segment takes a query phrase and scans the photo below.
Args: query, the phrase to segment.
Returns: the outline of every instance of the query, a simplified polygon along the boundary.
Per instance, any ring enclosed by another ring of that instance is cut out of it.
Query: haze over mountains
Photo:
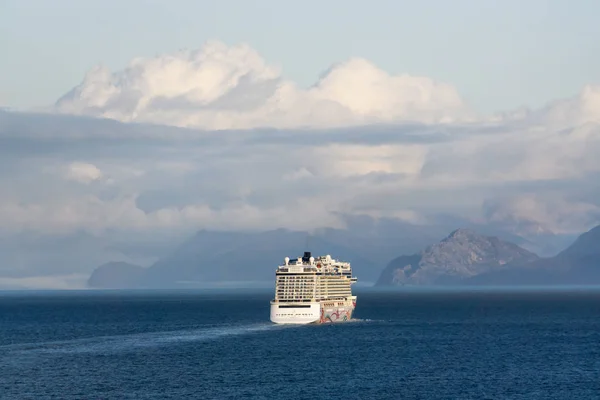
[[[137,281],[138,285],[151,287],[180,286],[201,286],[223,284],[253,283],[271,286],[274,270],[284,257],[300,255],[307,248],[315,254],[330,254],[335,257],[347,259],[356,264],[356,272],[361,274],[361,283],[370,284],[376,280],[382,267],[398,252],[418,248],[443,235],[442,227],[421,227],[393,220],[377,220],[367,217],[358,218],[353,217],[346,220],[348,227],[344,229],[326,228],[309,232],[305,231],[282,229],[254,232],[223,232],[202,230],[192,236],[150,266],[143,277]],[[113,279],[108,286],[120,286],[119,279]],[[93,275],[90,283],[95,286],[96,279]],[[139,274],[137,268],[132,268],[133,275]],[[96,270],[113,269],[110,265]],[[108,281],[102,277],[103,283]]]
[[[374,236],[359,238],[350,232],[330,230],[311,235],[307,243],[313,254],[329,254],[352,263],[354,273],[369,286],[375,278],[378,286],[485,285],[600,284],[600,225],[578,237],[572,245],[555,256],[543,258],[513,243],[491,236],[482,235],[469,229],[457,229],[437,243],[429,244],[422,252],[393,258],[382,271],[381,267],[399,247],[391,243],[380,242]],[[234,285],[245,287],[257,285],[271,287],[275,267],[282,262],[281,255],[294,257],[300,254],[298,243],[307,237],[307,232],[295,232],[282,229],[256,233],[214,232],[201,231],[166,256],[147,268],[125,263],[107,263],[94,270],[88,282],[89,287],[102,288],[171,288]],[[403,245],[405,249],[416,246],[419,240],[425,241],[425,235]]]
[[[389,261],[401,255],[416,254],[461,227],[509,241],[542,257],[555,256],[578,236],[600,223],[600,88],[591,83],[569,98],[551,102],[537,110],[519,109],[493,115],[475,115],[453,86],[427,77],[387,73],[367,60],[354,58],[332,65],[309,90],[296,87],[251,48],[211,42],[197,50],[176,52],[147,59],[136,59],[116,72],[94,67],[78,86],[40,113],[0,111],[0,287],[84,287],[92,270],[105,262],[123,262],[153,269],[144,284],[183,282],[270,281],[273,266],[288,252],[303,252],[309,232],[315,248],[336,256],[334,249],[356,260],[363,282],[375,282]],[[238,272],[226,259],[240,264],[245,259],[257,269]],[[182,266],[178,276],[170,276],[168,264]],[[196,270],[201,265],[218,265],[211,272]]]

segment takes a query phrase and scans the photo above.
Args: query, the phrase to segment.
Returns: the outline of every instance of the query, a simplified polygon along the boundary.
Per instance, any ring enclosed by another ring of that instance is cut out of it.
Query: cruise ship
[[[313,324],[343,322],[350,320],[356,305],[357,297],[352,295],[351,285],[357,281],[357,277],[352,277],[352,271],[350,263],[332,259],[330,255],[313,257],[310,252],[304,252],[303,257],[294,259],[286,257],[283,264],[276,269],[276,278],[275,297],[270,303],[270,321],[279,324]]]

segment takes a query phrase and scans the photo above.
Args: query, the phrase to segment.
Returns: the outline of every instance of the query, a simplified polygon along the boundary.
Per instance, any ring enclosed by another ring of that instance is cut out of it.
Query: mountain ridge
[[[488,273],[469,279],[465,284],[472,285],[487,285],[491,284],[512,285],[595,285],[600,284],[600,225],[583,233],[568,247],[552,257],[541,258],[533,262],[520,265],[514,265],[502,273]]]
[[[454,229],[448,234],[444,234],[441,227],[413,226],[407,223],[376,221],[366,218],[356,218],[348,221],[348,229],[325,228],[311,233],[281,229],[258,232],[244,232],[200,230],[147,267],[121,264],[119,272],[109,270],[106,266],[97,267],[88,281],[88,287],[98,287],[98,276],[104,276],[102,287],[172,288],[200,284],[204,286],[233,282],[241,284],[256,282],[271,283],[273,270],[283,257],[300,255],[304,250],[331,255],[351,262],[361,284],[387,285],[392,284],[459,284],[474,285],[519,284],[523,282],[546,282],[538,274],[557,275],[549,281],[556,282],[560,271],[572,269],[579,259],[586,265],[593,265],[596,254],[594,249],[600,246],[600,227],[595,228],[573,240],[570,246],[553,257],[540,258],[533,252],[505,239],[528,240],[502,231],[502,239],[490,233],[494,227],[482,226],[485,235],[478,233],[480,229],[464,228]],[[590,267],[586,270],[580,268],[577,274],[584,276],[595,271]],[[104,270],[105,275],[98,275],[98,270]],[[310,246],[305,248],[308,237]],[[400,268],[403,272],[394,274]]]
[[[97,288],[128,288],[136,286],[138,281],[145,271],[145,268],[128,262],[116,261],[118,262],[109,262],[101,265],[93,271],[88,280],[88,287]]]
[[[410,284],[419,285],[456,284],[465,279],[493,270],[506,268],[516,262],[529,262],[539,259],[537,255],[510,242],[504,241],[494,236],[485,236],[468,229],[460,228],[453,231],[442,240],[427,247],[419,253],[397,257],[387,264],[375,286],[400,285]]]

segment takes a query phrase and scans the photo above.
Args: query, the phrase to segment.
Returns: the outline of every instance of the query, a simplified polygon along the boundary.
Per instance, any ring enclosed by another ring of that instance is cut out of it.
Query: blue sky
[[[131,58],[170,52],[183,48],[198,48],[208,39],[218,39],[230,44],[245,42],[257,50],[268,62],[281,66],[286,77],[304,86],[312,85],[321,73],[332,64],[354,56],[364,57],[390,73],[407,73],[426,76],[455,85],[462,96],[476,110],[486,112],[505,110],[525,105],[537,107],[553,99],[574,95],[587,83],[600,83],[600,25],[596,22],[600,11],[600,2],[591,0],[565,1],[536,0],[520,1],[463,0],[449,1],[306,1],[300,2],[264,1],[138,0],[119,1],[113,0],[0,0],[0,106],[27,107],[48,105],[81,81],[86,71],[101,62],[113,70],[122,69]]]

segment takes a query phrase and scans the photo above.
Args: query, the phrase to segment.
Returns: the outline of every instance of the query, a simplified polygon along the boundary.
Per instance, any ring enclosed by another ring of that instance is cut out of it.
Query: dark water
[[[253,293],[178,292],[109,293],[0,294],[0,399],[438,399],[600,399],[600,292],[504,293],[359,293],[355,322],[330,326],[280,327],[268,323],[271,292]]]

